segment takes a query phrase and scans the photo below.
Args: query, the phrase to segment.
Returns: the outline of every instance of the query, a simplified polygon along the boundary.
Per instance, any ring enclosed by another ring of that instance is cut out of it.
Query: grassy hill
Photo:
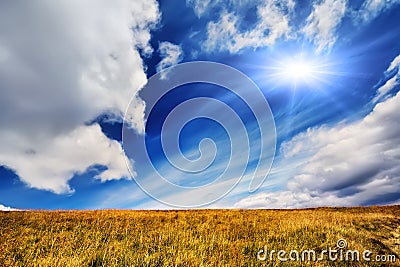
[[[400,206],[353,208],[325,208],[298,210],[201,210],[179,211],[127,211],[123,210],[81,211],[36,211],[0,212],[0,266],[400,266]],[[294,249],[301,254],[305,250],[314,250],[319,258],[323,250],[336,249],[338,239],[344,239],[347,243],[347,247],[341,250],[359,250],[361,260],[340,260],[332,261],[325,257],[323,261],[305,259],[297,261],[288,258],[291,252],[292,259],[296,259]],[[395,262],[376,262],[376,255],[397,257]],[[278,260],[276,253],[280,250],[286,251],[287,262]],[[370,250],[370,261],[362,260],[363,250]],[[276,251],[270,259],[272,249]]]

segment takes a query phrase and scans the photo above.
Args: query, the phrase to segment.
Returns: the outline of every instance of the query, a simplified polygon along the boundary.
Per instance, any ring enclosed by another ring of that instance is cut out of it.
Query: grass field
[[[385,207],[353,208],[328,208],[297,210],[202,210],[180,211],[121,211],[117,210],[97,211],[36,211],[0,212],[0,266],[399,266],[400,246],[400,206]],[[263,261],[257,259],[257,252],[267,246],[268,250],[300,251],[313,249],[318,253],[330,247],[335,250],[338,239],[345,239],[348,244],[347,249],[363,251],[370,250],[374,259],[375,255],[395,255],[397,261],[390,263],[358,261],[293,261],[281,262],[274,253],[274,258]]]

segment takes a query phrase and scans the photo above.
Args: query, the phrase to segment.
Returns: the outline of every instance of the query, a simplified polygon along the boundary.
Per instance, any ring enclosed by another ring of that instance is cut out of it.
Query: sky
[[[182,0],[46,1],[4,1],[0,2],[0,210],[21,209],[131,209],[210,208],[297,208],[327,206],[359,206],[400,204],[400,44],[400,0],[320,0],[316,1],[228,0]]]

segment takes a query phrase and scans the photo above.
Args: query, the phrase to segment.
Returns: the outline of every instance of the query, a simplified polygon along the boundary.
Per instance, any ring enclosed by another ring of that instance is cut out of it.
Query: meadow
[[[155,211],[105,210],[93,211],[32,211],[0,212],[0,266],[400,266],[400,205],[386,207],[340,208],[326,208],[295,210],[201,210]],[[335,249],[338,239],[346,239],[347,249],[363,251],[370,249],[372,261],[330,261],[326,259],[319,261],[308,260],[300,261],[278,261],[276,253],[273,259],[259,260],[256,256],[261,249],[275,250],[298,251],[313,249],[318,253],[330,247]],[[375,255],[395,255],[396,262],[375,262]]]

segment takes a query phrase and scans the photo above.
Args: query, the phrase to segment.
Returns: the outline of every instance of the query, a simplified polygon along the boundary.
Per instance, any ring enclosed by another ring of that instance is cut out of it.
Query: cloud
[[[305,132],[299,134],[289,141],[283,143],[281,149],[284,159],[281,163],[296,161],[296,156],[299,163],[283,191],[253,195],[239,201],[236,205],[240,207],[280,207],[292,208],[316,206],[338,206],[398,203],[400,198],[400,125],[398,117],[400,104],[400,91],[397,94],[377,104],[371,112],[361,120],[349,124],[340,123],[333,127],[324,126],[317,128],[309,129]],[[391,67],[398,65],[398,57],[392,62]]]
[[[211,13],[212,9],[223,6],[225,8],[229,8],[232,10],[236,10],[244,8],[248,8],[251,4],[251,6],[259,5],[259,4],[264,2],[266,0],[256,0],[258,1],[250,0],[213,0],[215,1],[207,0],[186,0],[187,7],[188,6],[189,6],[193,8],[195,14],[200,18],[207,15]],[[288,2],[292,3],[294,2],[290,0],[288,1],[284,0],[281,2]]]
[[[372,20],[378,16],[385,11],[396,5],[400,3],[400,0],[368,0],[363,3],[363,4],[361,8],[356,17],[356,19],[360,20],[362,22],[368,22]]]
[[[202,48],[206,52],[216,52],[227,51],[232,54],[237,53],[246,48],[258,48],[272,45],[280,38],[296,36],[302,34],[315,44],[317,52],[330,51],[338,39],[338,29],[346,15],[355,23],[368,22],[400,3],[400,0],[368,0],[363,2],[358,10],[351,9],[351,3],[347,0],[323,0],[313,1],[311,14],[304,18],[302,13],[294,14],[295,1],[289,0],[274,1],[270,0],[258,0],[254,1],[244,0],[213,1],[205,0],[186,0],[186,4],[193,8],[195,14],[201,19],[210,19],[207,25],[207,36]],[[305,26],[296,22],[300,17],[305,20]]]
[[[19,209],[11,208],[12,207],[5,206],[1,204],[0,205],[0,211],[19,211]]]
[[[313,154],[288,184],[288,188],[293,191],[307,190],[316,194],[328,192],[334,193],[338,196],[345,195],[359,195],[355,200],[359,204],[373,200],[383,194],[400,192],[400,136],[400,125],[398,121],[398,114],[400,103],[400,93],[376,105],[372,112],[360,121],[349,125],[341,125],[331,128],[324,127],[311,130],[297,136],[285,145],[288,151],[300,144],[304,144],[303,149],[315,148],[315,151],[309,151]]]
[[[336,29],[341,22],[345,14],[346,10],[347,0],[324,0],[324,1],[314,4],[312,13],[308,16],[306,25],[303,29],[304,34],[317,45],[317,52],[320,52],[325,49],[329,50],[333,46],[337,39],[336,34]]]
[[[158,51],[162,60],[158,63],[156,68],[158,73],[162,70],[177,64],[182,60],[183,56],[183,52],[181,46],[165,41],[165,42],[160,42]]]
[[[247,197],[241,200],[235,204],[235,208],[268,208],[272,209],[293,208],[322,207],[320,206],[348,206],[350,202],[346,202],[346,199],[341,199],[333,194],[326,194],[319,196],[314,196],[307,192],[301,192],[281,191],[283,192],[261,193]]]
[[[273,45],[279,38],[283,37],[290,32],[289,19],[289,13],[294,9],[294,2],[290,1],[283,1],[279,2],[270,0],[260,2],[257,6],[257,20],[254,24],[248,25],[244,25],[243,18],[239,16],[235,10],[229,12],[225,10],[221,13],[218,21],[212,21],[207,24],[207,39],[204,44],[203,48],[208,52],[215,51],[227,51],[231,53],[236,53],[246,48],[255,48]],[[252,12],[248,10],[246,12]]]
[[[186,2],[188,6],[194,7],[193,8],[193,9],[196,15],[200,18],[213,3],[217,2],[219,1],[203,0],[187,0]]]
[[[374,99],[373,101],[376,102],[380,100],[384,97],[393,89],[400,84],[400,55],[398,55],[391,63],[387,70],[386,69],[386,74],[391,73],[391,78],[386,81],[383,85],[379,87],[377,91],[377,95]]]
[[[7,166],[13,168],[20,178],[31,187],[53,191],[55,193],[60,193],[73,192],[68,184],[68,180],[76,174],[81,174],[85,172],[87,168],[95,164],[107,166],[107,170],[95,176],[102,181],[125,178],[131,177],[124,161],[121,144],[116,141],[108,139],[102,132],[98,123],[90,126],[81,126],[66,134],[56,136],[40,143],[32,144],[19,143],[18,140],[26,141],[23,136],[17,136],[9,134],[1,134],[1,140],[14,144],[1,150],[0,157],[0,161]]]
[[[122,159],[118,156],[121,152],[120,144],[108,140],[97,125],[85,125],[105,111],[121,117],[133,95],[134,110],[128,117],[134,128],[141,133],[144,128],[143,116],[145,104],[136,94],[147,81],[140,53],[147,55],[153,51],[149,44],[150,32],[158,23],[160,16],[157,2],[145,0],[121,1],[112,2],[106,1],[36,1],[24,4],[13,2],[0,4],[0,139],[0,165],[5,165],[12,169],[30,186],[59,193],[71,192],[67,182],[76,173],[81,173],[94,164],[105,164],[109,169],[98,176],[100,180],[125,177],[127,172]]]

